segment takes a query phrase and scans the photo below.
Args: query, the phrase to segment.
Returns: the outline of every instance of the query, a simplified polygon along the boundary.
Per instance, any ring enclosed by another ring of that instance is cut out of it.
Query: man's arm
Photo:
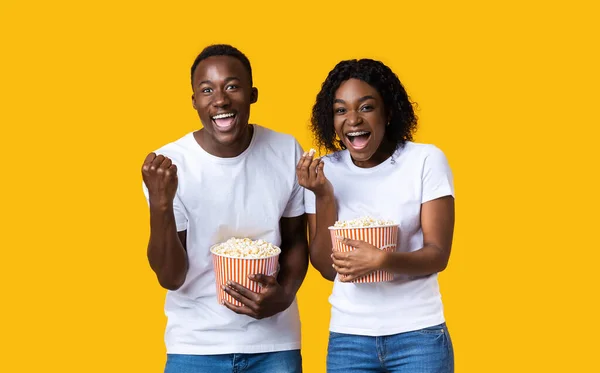
[[[256,293],[234,282],[222,288],[231,296],[243,304],[241,307],[225,301],[225,306],[238,314],[244,314],[256,319],[260,319],[272,316],[286,310],[294,301],[296,294],[306,275],[308,264],[308,245],[306,235],[306,220],[304,215],[297,217],[280,219],[280,229],[282,240],[281,247],[281,253],[279,258],[280,270],[277,278],[261,274],[248,276],[252,280],[258,282],[262,285],[260,292]]]
[[[185,245],[186,239],[186,231],[177,232],[173,203],[178,184],[177,175],[177,168],[168,158],[151,152],[146,158],[142,167],[142,176],[148,192],[148,198],[150,209],[150,235],[147,252],[147,256],[152,269],[156,274],[161,287],[171,290],[175,290],[182,286],[186,278],[188,267],[188,259]]]
[[[151,268],[155,273],[160,284],[164,288],[170,290],[176,290],[182,286],[186,278],[188,267],[188,261],[185,243],[187,235],[187,231],[176,232],[175,220],[172,206],[164,208],[150,206],[150,237],[147,250],[147,255]]]
[[[280,221],[280,228],[282,240],[281,248],[282,252],[279,259],[280,269],[277,280],[284,289],[289,302],[288,307],[292,302],[306,275],[308,266],[308,244],[306,234],[306,218],[304,214],[302,216],[290,218],[282,218]]]

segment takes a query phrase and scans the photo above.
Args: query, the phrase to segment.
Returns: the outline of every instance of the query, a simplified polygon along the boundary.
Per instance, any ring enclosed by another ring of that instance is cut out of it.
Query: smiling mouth
[[[346,136],[348,140],[352,147],[356,150],[360,150],[366,147],[369,141],[371,134],[370,132],[366,131],[354,131],[356,132],[351,132],[346,134]]]
[[[211,118],[217,127],[218,128],[225,131],[230,129],[233,127],[235,118],[236,118],[236,114],[234,113],[222,113],[211,117]]]

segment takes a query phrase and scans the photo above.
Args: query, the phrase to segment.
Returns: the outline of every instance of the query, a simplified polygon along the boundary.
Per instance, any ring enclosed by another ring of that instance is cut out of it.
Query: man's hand
[[[331,256],[333,260],[333,268],[337,271],[342,282],[350,282],[358,278],[380,269],[384,262],[386,253],[378,248],[364,241],[353,240],[346,238],[339,238],[342,244],[355,248],[353,251],[345,252],[335,251]]]
[[[148,189],[150,204],[154,203],[164,205],[172,204],[174,198],[176,193],[178,183],[177,172],[177,168],[170,159],[162,155],[157,155],[150,152],[144,161],[142,168],[143,181]]]
[[[261,319],[272,316],[285,310],[292,304],[293,298],[288,295],[273,276],[258,274],[256,275],[249,275],[250,280],[260,283],[262,287],[259,293],[255,293],[235,282],[228,282],[228,286],[223,286],[223,289],[235,299],[243,304],[243,306],[237,306],[226,301],[224,303],[225,306],[236,313],[247,315],[256,319]]]

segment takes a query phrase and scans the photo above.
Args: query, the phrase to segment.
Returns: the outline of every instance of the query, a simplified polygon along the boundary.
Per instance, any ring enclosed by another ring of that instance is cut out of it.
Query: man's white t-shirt
[[[454,195],[453,178],[448,162],[442,151],[432,145],[408,142],[394,153],[393,157],[372,168],[360,168],[353,163],[347,150],[338,152],[339,158],[334,155],[323,157],[325,174],[332,184],[338,209],[338,220],[349,220],[368,215],[375,218],[395,220],[399,225],[398,251],[411,252],[422,248],[423,238],[420,221],[421,204],[443,196]],[[371,336],[390,335],[430,327],[444,322],[443,307],[436,274],[427,276],[413,277],[396,274],[393,281],[367,284],[341,283],[336,277],[330,298],[331,312],[330,331],[340,333]],[[316,212],[314,193],[305,190],[305,208],[308,215]]]
[[[212,259],[209,248],[232,237],[262,239],[279,246],[281,242],[279,223],[282,217],[296,217],[304,214],[303,191],[296,180],[295,167],[303,152],[297,141],[291,137],[254,124],[253,136],[249,146],[242,154],[233,158],[219,158],[204,151],[191,133],[157,150],[156,154],[168,156],[178,168],[178,187],[174,203],[174,213],[178,231],[187,230],[187,252],[189,260],[189,268],[184,285],[176,291],[167,291],[165,312],[168,319],[165,335],[167,353],[204,355],[234,353],[257,353],[300,349],[300,325],[298,309],[296,301],[285,311],[269,318],[257,320],[245,315],[237,314],[218,303]],[[148,199],[147,189],[144,184],[144,193]]]

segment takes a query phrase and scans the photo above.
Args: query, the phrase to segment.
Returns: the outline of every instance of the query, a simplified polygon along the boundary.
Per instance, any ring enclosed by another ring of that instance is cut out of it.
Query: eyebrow
[[[369,99],[374,99],[376,98],[370,95],[369,95],[361,97],[358,101],[360,103],[365,101]],[[337,103],[344,104],[345,102],[344,100],[340,99],[334,99],[333,103]]]
[[[237,80],[239,81],[240,79],[236,77],[228,77],[223,81],[226,83],[228,83],[233,80]],[[209,80],[205,80],[198,83],[198,86],[205,84],[210,84],[213,82]]]

